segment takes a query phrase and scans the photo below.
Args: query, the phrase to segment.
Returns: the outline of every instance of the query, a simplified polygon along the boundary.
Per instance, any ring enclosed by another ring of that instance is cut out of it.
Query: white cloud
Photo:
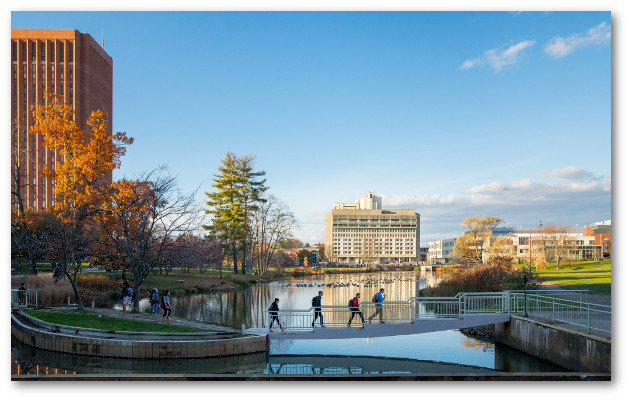
[[[525,40],[506,48],[505,47],[484,51],[483,56],[466,60],[460,67],[460,69],[469,69],[477,66],[488,65],[497,72],[508,66],[516,63],[519,59],[519,55],[526,49],[534,45],[536,41],[530,40]]]
[[[611,36],[611,26],[607,22],[603,22],[597,26],[590,29],[585,33],[578,33],[564,37],[554,37],[545,45],[545,52],[552,57],[557,58],[561,58],[576,50],[577,48],[594,45],[604,45],[610,42]]]
[[[568,167],[547,172],[545,180],[525,179],[509,183],[493,182],[472,187],[457,195],[453,194],[446,196],[433,195],[417,196],[393,195],[383,195],[383,208],[407,208],[414,209],[421,214],[422,243],[459,235],[463,230],[460,223],[465,218],[476,215],[488,215],[497,216],[505,220],[505,226],[534,226],[540,221],[544,224],[554,223],[572,225],[577,224],[581,226],[600,219],[609,219],[611,214],[611,177],[596,177],[592,172],[576,167]]]
[[[593,174],[588,171],[587,170],[575,167],[566,167],[561,169],[552,170],[547,173],[547,176],[551,177],[555,177],[565,179],[589,179],[593,178]]]

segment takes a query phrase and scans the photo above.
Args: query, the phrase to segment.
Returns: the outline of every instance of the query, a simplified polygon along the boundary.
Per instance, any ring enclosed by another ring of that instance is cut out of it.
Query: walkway
[[[162,322],[161,314],[157,315],[146,313],[135,312],[133,313],[130,312],[124,313],[118,310],[98,308],[85,308],[83,309],[98,315],[152,323],[160,323],[185,327],[229,333],[241,333],[241,331],[233,328],[209,323],[201,321],[184,319],[185,318],[171,317],[171,322]],[[59,307],[57,308],[48,308],[39,311],[41,311],[68,312],[68,313],[76,311],[76,308]]]
[[[297,339],[335,339],[358,338],[365,338],[406,335],[457,329],[497,323],[508,322],[511,317],[507,314],[496,314],[492,315],[471,315],[460,318],[442,318],[415,320],[410,323],[386,323],[382,324],[377,321],[365,324],[363,329],[357,324],[349,328],[345,327],[316,327],[311,331],[282,331],[275,325],[272,333],[268,329],[258,328],[245,329],[246,334],[268,335],[270,339],[286,340]]]

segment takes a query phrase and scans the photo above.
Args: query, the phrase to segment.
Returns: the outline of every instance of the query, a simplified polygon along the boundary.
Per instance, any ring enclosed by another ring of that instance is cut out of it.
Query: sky
[[[611,218],[611,12],[84,12],[49,12],[15,11],[11,13],[11,28],[75,29],[92,35],[114,60],[113,130],[124,131],[134,139],[113,178],[130,177],[166,164],[185,192],[197,191],[198,202],[204,202],[221,159],[228,152],[256,155],[257,169],[266,171],[268,191],[287,204],[299,221],[293,236],[311,244],[324,241],[324,216],[335,202],[351,202],[370,190],[383,197],[383,208],[414,208],[421,216],[421,243],[460,235],[462,219],[476,215],[499,216],[510,227],[552,224],[583,226]]]

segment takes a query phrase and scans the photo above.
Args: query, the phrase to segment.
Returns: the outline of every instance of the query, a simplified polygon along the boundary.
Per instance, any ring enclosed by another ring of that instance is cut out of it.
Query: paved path
[[[583,301],[589,303],[593,304],[597,304],[611,306],[611,295],[595,294],[587,294],[583,296]],[[565,290],[567,289],[551,284],[548,282],[542,282],[540,289],[553,290]]]
[[[132,312],[123,313],[118,310],[98,308],[84,308],[84,310],[100,315],[111,317],[128,319],[133,320],[154,323],[161,323],[186,327],[230,333],[241,333],[241,331],[233,328],[204,322],[185,319],[171,316],[170,322],[162,322],[162,316],[148,313],[130,313]],[[49,309],[58,312],[68,312],[72,310],[76,310],[75,308],[60,307]]]

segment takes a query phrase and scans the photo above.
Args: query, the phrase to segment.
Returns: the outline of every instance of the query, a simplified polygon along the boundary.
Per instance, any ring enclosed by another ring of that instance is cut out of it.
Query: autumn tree
[[[109,184],[108,180],[112,171],[120,167],[120,160],[126,150],[125,146],[134,142],[123,132],[110,134],[105,113],[99,110],[93,111],[87,121],[90,131],[86,134],[74,120],[74,111],[71,106],[64,104],[62,96],[46,95],[46,105],[39,105],[34,108],[34,124],[31,128],[31,134],[42,134],[44,147],[57,154],[60,162],[55,163],[54,169],[44,165],[43,175],[54,182],[53,191],[54,202],[52,212],[56,226],[55,230],[62,255],[60,262],[61,271],[68,279],[73,289],[78,307],[83,308],[77,285],[77,277],[82,264],[91,254],[90,244],[97,238],[95,218],[101,209],[101,198],[99,194],[103,188]]]
[[[144,174],[137,179],[122,179],[114,183],[102,192],[103,200],[103,210],[98,214],[99,226],[104,233],[105,243],[110,254],[115,254],[119,261],[125,263],[134,277],[134,292],[139,293],[142,285],[146,279],[154,270],[162,268],[169,270],[186,262],[188,246],[193,245],[189,237],[199,226],[198,216],[200,211],[194,200],[194,193],[187,195],[180,192],[173,177],[167,175],[164,167]],[[137,308],[139,299],[137,296],[134,300],[134,307]]]
[[[298,264],[301,265],[307,266],[312,265],[312,256],[310,251],[306,249],[303,249],[297,252],[297,256]]]
[[[491,243],[487,251],[489,264],[499,265],[505,268],[511,267],[516,256],[516,248],[511,237],[501,236],[492,238]]]
[[[280,240],[277,245],[281,248],[286,249],[303,248],[305,244],[298,239],[294,238],[286,238],[288,239]]]
[[[454,247],[453,252],[455,256],[459,257],[462,262],[475,264],[483,262],[483,255],[490,243],[493,236],[492,230],[504,221],[498,217],[478,216],[466,218],[461,224],[469,229],[461,236],[457,238]]]

